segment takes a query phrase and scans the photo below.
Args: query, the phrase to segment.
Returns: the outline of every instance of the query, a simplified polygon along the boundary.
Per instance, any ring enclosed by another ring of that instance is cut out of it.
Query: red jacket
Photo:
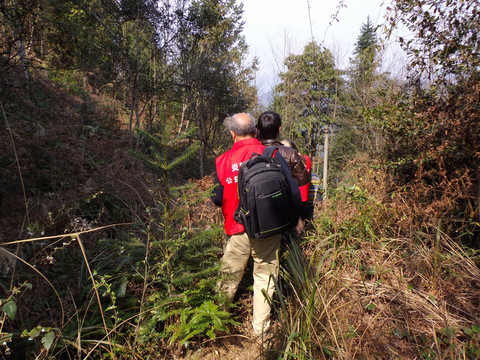
[[[233,144],[232,148],[228,151],[216,158],[216,166],[217,176],[220,183],[219,189],[217,189],[217,195],[223,190],[222,200],[221,204],[222,208],[222,212],[225,220],[224,225],[225,232],[228,236],[244,232],[244,226],[234,220],[234,214],[238,206],[239,202],[237,184],[238,172],[241,164],[250,158],[253,153],[261,154],[265,147],[256,138],[248,138],[250,139],[241,140]]]
[[[302,186],[300,186],[300,190],[301,194],[302,202],[306,202],[308,200],[308,196],[309,192],[310,180],[308,183]],[[307,155],[303,155],[303,156],[305,160],[305,167],[309,174],[311,171],[311,161],[309,157]]]

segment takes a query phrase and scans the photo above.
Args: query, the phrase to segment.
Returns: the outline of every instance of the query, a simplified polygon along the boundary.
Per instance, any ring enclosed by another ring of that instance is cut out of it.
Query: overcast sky
[[[260,69],[257,75],[257,85],[260,93],[268,92],[278,79],[275,75],[278,71],[285,53],[291,53],[300,54],[306,44],[312,40],[312,36],[317,43],[322,43],[335,54],[339,68],[344,68],[348,63],[349,58],[359,35],[362,24],[366,22],[369,15],[374,25],[383,24],[387,0],[344,0],[344,7],[338,8],[340,0],[237,0],[244,3],[244,34],[250,47],[249,54],[250,59],[256,56],[260,59]],[[338,21],[331,19],[336,13]],[[311,28],[309,17],[309,4],[310,8]]]

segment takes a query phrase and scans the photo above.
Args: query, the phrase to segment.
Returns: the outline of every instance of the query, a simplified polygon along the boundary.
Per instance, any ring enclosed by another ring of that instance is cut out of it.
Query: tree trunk
[[[20,63],[25,79],[29,79],[26,50],[22,34],[22,30],[20,25],[19,28],[19,37],[17,38],[17,42],[18,54],[20,59]]]
[[[18,2],[17,0],[15,3],[15,9],[13,14],[11,13],[5,8],[4,16],[7,18],[11,28],[17,47],[17,53],[22,71],[26,79],[29,79],[29,76],[27,64],[27,56],[24,38],[24,28],[19,17]]]
[[[200,179],[203,179],[204,175],[204,164],[203,147],[203,142],[202,144],[199,148],[199,175]]]

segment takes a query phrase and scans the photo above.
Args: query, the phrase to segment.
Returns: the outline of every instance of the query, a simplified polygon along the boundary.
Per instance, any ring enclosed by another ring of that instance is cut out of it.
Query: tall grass
[[[477,359],[480,355],[480,317],[479,302],[480,298],[478,256],[476,251],[460,246],[439,229],[435,235],[417,232],[411,237],[391,237],[396,231],[385,222],[380,226],[379,219],[387,215],[390,209],[361,189],[353,192],[348,188],[339,191],[314,222],[315,229],[307,234],[301,244],[290,236],[281,259],[281,275],[276,283],[278,300],[272,300],[280,327],[281,341],[271,341],[267,358],[293,359]]]
[[[52,320],[43,319],[44,323],[55,323],[54,327],[40,324],[26,325],[33,322],[21,315],[23,324],[18,321],[17,313],[2,307],[4,317],[0,322],[0,336],[5,353],[11,352],[10,346],[20,342],[22,338],[28,339],[32,344],[23,349],[24,355],[36,353],[35,347],[40,347],[35,358],[46,358],[51,354],[57,354],[68,347],[73,346],[79,354],[86,353],[92,347],[87,344],[93,344],[92,352],[100,345],[112,358],[116,358],[114,348],[119,345],[111,335],[116,331],[107,322],[105,311],[107,307],[100,294],[102,286],[109,286],[104,282],[100,281],[97,273],[92,270],[90,261],[80,236],[84,234],[98,232],[110,227],[124,225],[126,224],[117,224],[56,236],[47,236],[8,242],[0,244],[5,252],[7,246],[32,243],[40,243],[42,247],[49,247],[49,242],[54,243],[58,240],[71,239],[70,245],[72,241],[78,243],[85,265],[88,270],[88,277],[92,283],[91,288],[95,297],[87,301],[86,310],[77,309],[73,314],[69,312],[69,318],[65,320],[65,303],[69,301],[61,297],[60,292],[64,293],[57,279],[52,279],[43,271],[38,270],[36,264],[32,264],[12,253],[9,254],[25,266],[25,269],[19,270],[18,278],[25,278],[28,269],[36,274],[47,283],[56,296],[56,302],[61,311],[59,318]],[[9,302],[15,305],[15,310],[20,308],[24,298],[28,296],[25,291],[19,292],[12,274]],[[85,317],[92,305],[99,311],[102,322],[102,326],[84,327]],[[76,335],[70,336],[68,330],[69,325],[75,318],[79,319]],[[33,285],[24,281],[25,288],[31,290]],[[94,332],[100,335],[92,338],[85,335]],[[7,323],[5,315],[10,319]],[[22,356],[20,352],[14,356]],[[76,300],[72,299],[73,305]],[[96,304],[92,304],[92,299]]]
[[[8,242],[0,244],[6,254],[10,246],[21,245],[35,247],[34,256],[26,260],[11,254],[25,266],[19,267],[16,274],[6,274],[0,278],[2,289],[8,296],[0,301],[0,351],[18,356],[32,356],[39,359],[54,357],[123,359],[150,355],[156,358],[168,357],[170,353],[203,337],[214,338],[218,332],[226,333],[235,322],[228,313],[219,308],[215,289],[219,274],[218,245],[223,230],[216,227],[205,229],[170,228],[170,238],[165,237],[163,205],[159,204],[158,209],[146,208],[142,223],[112,225],[55,236],[46,236]],[[171,224],[182,224],[178,217],[184,216],[187,205],[205,199],[205,194],[192,189],[195,194],[171,209]],[[102,238],[97,235],[112,227],[117,227],[115,239]],[[48,314],[39,314],[45,306],[51,309]],[[4,286],[4,279],[10,279],[11,288]],[[47,298],[49,291],[54,293],[56,300]],[[32,309],[26,309],[28,303],[36,303]],[[50,291],[42,284],[42,280],[49,285]]]
[[[294,358],[299,359],[310,359],[323,358],[332,354],[332,344],[334,348],[338,342],[333,328],[331,316],[335,316],[329,312],[329,302],[338,295],[331,292],[327,295],[321,288],[325,275],[320,270],[323,266],[324,258],[313,257],[308,261],[298,243],[298,239],[291,235],[285,235],[284,251],[281,261],[280,274],[275,284],[278,300],[271,302],[281,327],[284,337],[281,351],[270,349],[269,357],[278,352],[279,358],[284,359]],[[331,339],[335,343],[330,343]]]

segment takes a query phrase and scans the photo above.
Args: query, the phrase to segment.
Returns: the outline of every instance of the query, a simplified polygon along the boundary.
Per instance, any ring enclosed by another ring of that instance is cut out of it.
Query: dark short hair
[[[259,132],[257,136],[262,140],[275,139],[278,135],[280,129],[281,123],[281,119],[278,113],[271,111],[266,111],[259,116],[257,124],[257,128]]]
[[[249,135],[253,137],[255,136],[256,130],[255,124],[255,120],[251,114],[247,113],[238,113],[240,114],[235,114],[225,120],[225,125],[227,129],[232,131],[236,134],[240,136],[245,136]]]

